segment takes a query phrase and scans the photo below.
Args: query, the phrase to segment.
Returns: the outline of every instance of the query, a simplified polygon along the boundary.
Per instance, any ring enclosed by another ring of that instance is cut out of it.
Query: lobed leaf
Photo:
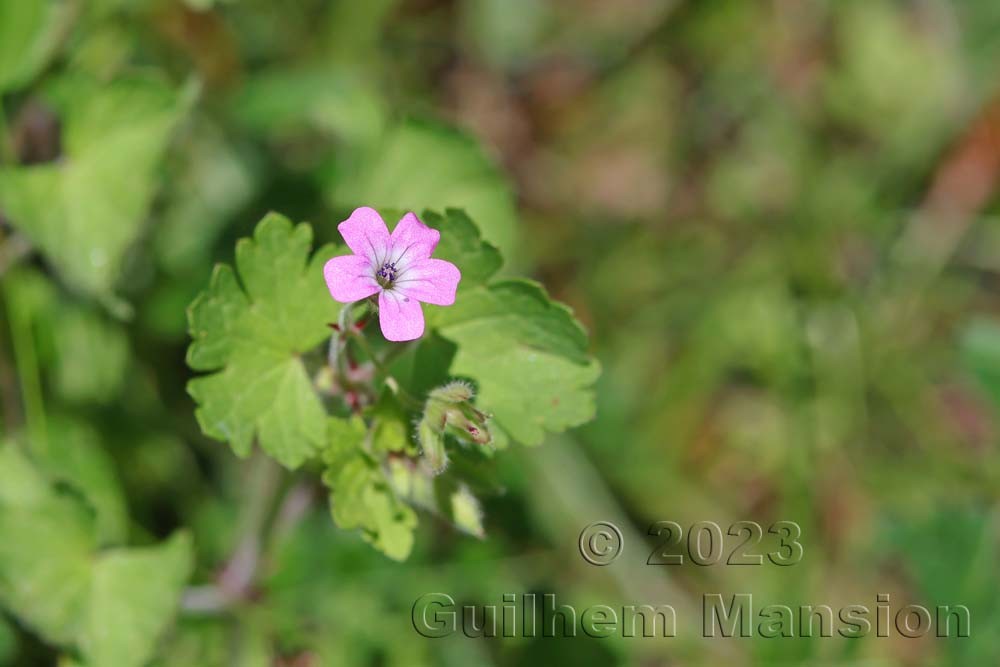
[[[458,265],[464,277],[455,303],[451,308],[428,307],[428,323],[439,335],[456,345],[450,368],[451,375],[474,379],[478,386],[477,406],[494,415],[494,422],[504,433],[525,444],[541,444],[546,432],[559,432],[593,419],[595,406],[592,387],[599,374],[599,365],[587,353],[587,334],[567,306],[552,300],[539,284],[529,280],[488,281],[500,268],[500,258],[495,248],[481,239],[473,223],[460,211],[448,210],[444,216],[428,213],[423,214],[429,224],[442,230],[441,256]]]
[[[236,262],[242,287],[229,266],[217,266],[208,289],[189,308],[189,328],[193,341],[188,351],[188,364],[194,369],[215,372],[192,380],[187,389],[198,404],[196,416],[203,431],[210,436],[228,442],[239,456],[249,454],[255,433],[262,449],[288,468],[296,468],[318,451],[326,436],[326,414],[300,357],[330,335],[326,324],[336,321],[340,306],[329,297],[322,278],[322,264],[336,252],[327,247],[308,257],[313,233],[306,223],[294,227],[285,217],[271,213],[256,228],[253,239],[242,239],[237,245]]]
[[[382,468],[362,447],[367,432],[364,423],[358,416],[348,420],[332,418],[329,422],[329,443],[323,458],[327,467],[323,477],[324,483],[331,488],[331,513],[337,525],[344,529],[361,529],[363,537],[376,548],[395,560],[404,560],[410,553],[413,543],[413,531],[417,524],[417,517],[411,508],[397,498]]]
[[[448,208],[443,215],[429,210],[422,213],[421,218],[424,223],[439,230],[442,234],[433,256],[454,263],[462,272],[462,279],[459,285],[459,290],[481,285],[498,272],[503,263],[500,252],[495,245],[482,239],[479,229],[464,210]]]

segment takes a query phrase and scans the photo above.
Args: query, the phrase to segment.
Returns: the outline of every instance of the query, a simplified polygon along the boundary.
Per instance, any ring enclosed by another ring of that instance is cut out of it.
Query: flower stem
[[[212,584],[188,588],[183,595],[182,607],[185,611],[193,613],[221,613],[249,599],[260,566],[262,547],[266,541],[263,534],[273,509],[281,483],[282,469],[260,451],[256,451],[246,466],[246,495],[239,520],[238,537],[233,552]]]
[[[352,338],[365,342],[359,331],[367,320],[369,303],[365,300],[349,303],[341,311],[337,324],[333,326],[334,332],[331,336],[328,352],[328,366],[332,372],[334,384],[341,390],[349,408],[356,413],[360,411],[365,398],[371,398],[372,388],[368,383],[359,380],[357,374],[358,366],[351,354],[349,343]],[[362,310],[355,310],[358,305],[362,306]]]
[[[404,403],[408,403],[411,407],[419,409],[423,404],[398,383],[389,372],[387,363],[399,355],[398,350],[408,350],[408,345],[396,345],[381,359],[375,354],[369,342],[362,332],[355,329],[349,333],[359,344],[362,349],[372,362],[378,372],[382,375],[385,382],[391,387],[393,391]]]

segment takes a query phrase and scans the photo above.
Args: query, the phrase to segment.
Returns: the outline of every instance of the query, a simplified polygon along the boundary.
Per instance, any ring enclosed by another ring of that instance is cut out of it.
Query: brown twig
[[[930,187],[918,214],[904,232],[897,247],[896,257],[905,265],[919,265],[933,276],[945,265],[976,218],[976,214],[986,206],[994,194],[1000,175],[1000,93],[986,105],[947,154],[933,175]]]

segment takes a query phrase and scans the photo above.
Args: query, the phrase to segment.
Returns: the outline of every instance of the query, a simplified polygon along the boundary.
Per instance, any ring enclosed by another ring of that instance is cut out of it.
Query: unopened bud
[[[478,499],[471,493],[464,483],[451,497],[451,513],[453,522],[461,529],[479,538],[483,538],[485,534],[483,523],[483,513]]]
[[[460,403],[470,401],[474,396],[474,392],[472,386],[466,382],[458,380],[450,382],[431,391],[428,396],[430,400],[438,400],[450,403]]]
[[[422,450],[424,459],[431,471],[435,474],[442,472],[447,466],[448,460],[442,430],[425,417],[418,425],[417,434]]]
[[[453,381],[429,392],[422,417],[417,427],[417,436],[423,449],[425,460],[434,473],[438,473],[444,469],[447,464],[447,454],[445,448],[445,434],[449,434],[457,439],[481,445],[491,445],[493,439],[487,424],[490,416],[475,408],[470,402],[475,394],[470,384],[460,381]]]
[[[488,445],[493,441],[487,424],[488,416],[467,403],[461,403],[445,409],[445,422],[448,431],[457,437],[482,445]]]

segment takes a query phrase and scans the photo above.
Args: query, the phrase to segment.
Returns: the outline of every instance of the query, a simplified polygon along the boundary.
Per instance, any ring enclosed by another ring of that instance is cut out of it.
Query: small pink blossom
[[[351,303],[378,294],[379,316],[382,334],[390,341],[406,341],[419,338],[424,333],[424,319],[420,302],[445,306],[452,305],[461,276],[459,269],[450,262],[430,257],[441,238],[439,231],[426,226],[411,211],[404,216],[390,235],[384,221],[373,208],[362,207],[355,210],[348,219],[339,224],[338,230],[354,254],[331,258],[324,266],[324,276],[332,298],[343,303]]]

